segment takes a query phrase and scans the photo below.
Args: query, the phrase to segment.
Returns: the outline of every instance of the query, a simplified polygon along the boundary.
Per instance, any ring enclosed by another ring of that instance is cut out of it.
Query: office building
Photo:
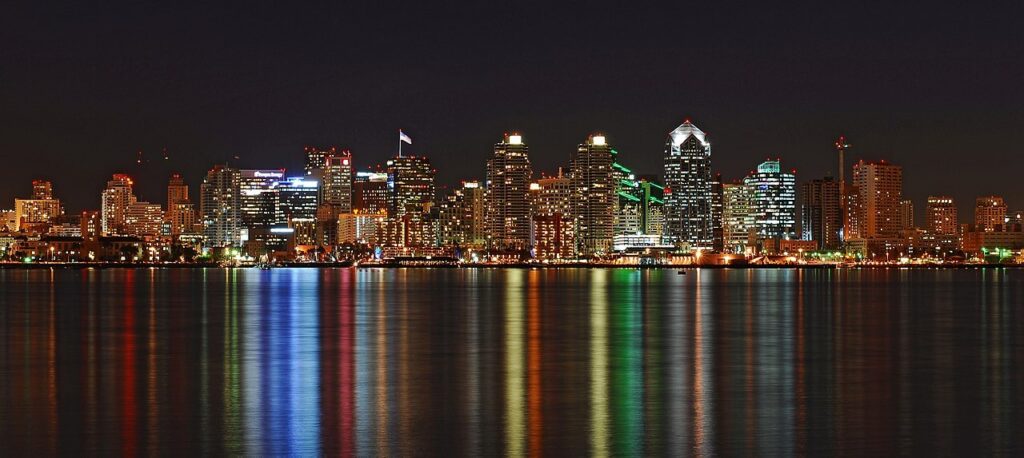
[[[915,219],[914,206],[912,200],[906,199],[900,201],[900,224],[901,230],[913,230],[915,227]]]
[[[436,171],[432,166],[428,158],[424,156],[406,156],[395,157],[387,161],[387,184],[389,191],[389,217],[399,217],[411,212],[418,213],[424,213],[429,212],[434,203],[435,195],[435,179]]]
[[[320,171],[326,167],[328,157],[336,156],[339,152],[336,146],[323,147],[317,146],[304,146],[305,164],[304,168],[306,176],[313,176],[317,179],[321,179]]]
[[[756,236],[753,191],[751,187],[741,182],[723,183],[722,187],[723,201],[723,235],[724,251],[735,253],[745,253],[756,247]]]
[[[357,172],[353,186],[353,210],[361,213],[376,214],[388,211],[390,199],[390,193],[387,173],[373,172]]]
[[[303,177],[290,177],[283,181],[279,181],[277,185],[280,202],[279,206],[282,216],[288,227],[294,230],[294,240],[297,245],[318,245],[316,223],[319,207],[320,183],[314,179]]]
[[[816,241],[819,249],[830,251],[839,249],[841,244],[840,236],[842,228],[840,183],[831,177],[827,177],[820,179],[814,179],[804,183],[800,192],[801,230],[801,236],[802,240]]]
[[[713,248],[712,182],[711,167],[711,146],[704,133],[688,120],[670,133],[666,142],[664,155],[665,205],[666,233],[674,242],[693,248]]]
[[[1001,196],[990,195],[976,198],[975,215],[975,225],[978,231],[995,231],[1004,226],[1006,222],[1007,206]]]
[[[325,159],[324,167],[322,173],[322,205],[330,205],[335,213],[348,213],[352,211],[353,179],[352,155],[347,149]]]
[[[937,235],[956,235],[959,227],[958,216],[958,210],[952,197],[946,196],[930,196],[927,198],[926,215],[926,228],[929,233]]]
[[[752,209],[754,217],[754,226],[757,236],[761,240],[771,239],[776,240],[791,240],[796,239],[796,201],[795,174],[783,172],[779,160],[768,160],[758,165],[756,171],[744,178],[744,184],[751,189],[752,197]]]

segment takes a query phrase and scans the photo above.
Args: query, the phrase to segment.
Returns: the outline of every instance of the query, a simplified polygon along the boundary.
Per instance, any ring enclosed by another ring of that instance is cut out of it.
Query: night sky
[[[554,171],[590,132],[604,131],[626,164],[641,173],[660,173],[665,135],[688,116],[709,135],[713,145],[713,165],[728,179],[739,178],[766,157],[782,157],[784,169],[797,169],[799,182],[834,172],[832,141],[841,132],[852,142],[851,158],[888,159],[904,166],[905,193],[916,201],[919,223],[927,194],[952,194],[967,212],[978,194],[1004,194],[1011,209],[1023,208],[1021,131],[1024,126],[1024,48],[1018,12],[963,4],[957,8],[854,2],[792,6],[760,1],[760,6],[713,7],[675,2],[676,9],[639,6],[639,2],[582,2],[574,6],[513,2],[405,6],[360,2],[331,2],[300,7],[240,3],[185,6],[176,2],[80,1],[65,6],[7,5],[0,7],[0,208],[13,208],[13,197],[30,194],[32,178],[49,178],[70,211],[98,207],[100,192],[112,172],[126,172],[137,178],[139,199],[163,203],[169,172],[183,171],[195,194],[206,168],[226,160],[239,167],[301,167],[304,144],[334,144],[351,149],[360,168],[379,163],[396,152],[399,127],[416,142],[406,152],[429,155],[443,184],[483,177],[485,160],[504,131],[522,131],[537,171]],[[147,163],[134,163],[140,148]]]

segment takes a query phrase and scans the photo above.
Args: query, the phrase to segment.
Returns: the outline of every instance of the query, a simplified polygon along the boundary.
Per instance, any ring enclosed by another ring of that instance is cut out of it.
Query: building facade
[[[816,241],[819,249],[824,250],[838,250],[841,246],[840,236],[842,228],[840,185],[833,177],[826,177],[821,179],[815,179],[804,183],[800,192],[801,208],[801,239]]]
[[[754,227],[759,239],[790,240],[796,239],[796,197],[795,174],[781,171],[780,160],[768,160],[759,165],[754,173],[747,176],[744,180],[745,185],[749,187],[752,194],[752,209],[754,217]]]
[[[666,228],[665,233],[676,243],[688,244],[692,248],[704,248],[709,249],[713,247],[712,183],[711,166],[711,146],[703,132],[688,120],[669,134],[664,151],[665,209]]]
[[[497,249],[518,250],[527,250],[530,245],[531,223],[531,207],[529,192],[532,176],[532,168],[528,155],[528,148],[520,134],[506,134],[501,142],[495,144],[492,158],[487,161],[486,178],[486,194],[487,204],[485,220],[490,246]]]
[[[615,213],[617,201],[617,185],[613,171],[614,158],[611,147],[607,143],[605,136],[596,134],[588,137],[587,141],[578,146],[570,161],[570,174],[575,197],[573,201],[576,226],[575,242],[577,246],[577,253],[583,256],[592,256],[606,254],[611,250],[612,240],[615,233]]]

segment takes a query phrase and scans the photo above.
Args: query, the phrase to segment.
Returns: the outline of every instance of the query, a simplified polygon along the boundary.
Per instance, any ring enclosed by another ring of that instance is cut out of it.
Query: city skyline
[[[306,145],[296,145],[292,150],[278,156],[274,164],[251,164],[237,156],[221,161],[209,162],[198,175],[190,176],[180,171],[200,166],[204,162],[191,160],[189,166],[175,167],[180,161],[172,161],[161,156],[151,159],[143,158],[140,164],[138,154],[133,155],[133,164],[108,172],[106,176],[123,175],[132,180],[136,196],[155,203],[167,204],[161,195],[166,192],[166,178],[175,176],[183,179],[185,184],[197,192],[203,178],[212,166],[222,165],[241,170],[272,169],[286,171],[288,176],[299,176],[310,173],[309,150],[323,148]],[[1012,208],[1024,199],[1015,199],[1013,192],[1001,194],[984,190],[989,188],[955,190],[949,183],[928,186],[919,199],[916,193],[907,190],[907,183],[921,181],[914,179],[914,167],[887,157],[863,156],[853,153],[849,147],[845,152],[845,173],[849,184],[852,170],[859,161],[874,162],[883,161],[893,163],[912,171],[903,180],[903,195],[921,210],[913,215],[916,226],[924,227],[928,224],[923,211],[929,197],[939,195],[952,196],[958,211],[963,214],[973,214],[975,198],[992,195],[1003,196]],[[62,193],[63,183],[51,174],[27,177],[24,182],[8,177],[6,186],[0,187],[0,196],[11,195],[7,202],[31,197],[34,191],[29,181],[40,180],[51,182],[57,188],[65,211],[85,211],[99,209],[100,205],[91,201],[89,194],[80,192]],[[837,150],[823,146],[823,156],[828,156],[822,173],[808,175],[805,170],[782,155],[762,156],[746,166],[746,171],[733,175],[722,175],[725,181],[741,181],[764,160],[781,160],[787,163],[787,170],[795,172],[798,187],[812,180],[837,176]],[[438,177],[435,200],[441,200],[445,191],[456,188],[464,181],[486,181],[486,160],[493,152],[488,150],[478,159],[482,165],[477,175],[454,177],[450,182],[439,177],[451,177],[451,173],[435,168]],[[347,155],[353,163],[345,165],[353,171],[368,172],[381,172],[387,169],[387,163],[397,155],[397,151],[382,161],[373,163],[363,162],[364,155],[333,143],[320,142],[339,154]],[[553,155],[535,152],[530,154],[530,162],[555,162],[552,168],[534,168],[535,179],[541,176],[557,174],[559,169],[567,168],[579,144],[578,140],[561,159]],[[716,152],[711,161],[712,176],[724,168],[744,170],[719,151],[715,137],[708,134],[707,139]],[[637,176],[656,176],[660,181],[665,179],[663,164],[657,164],[656,170],[635,170]],[[416,152],[407,144],[405,155],[425,157],[433,163],[439,162],[436,156]],[[601,130],[590,130],[584,137],[599,135],[611,143],[615,138]],[[648,162],[645,158],[625,151],[627,163]],[[515,134],[524,137],[529,134],[516,130],[506,130],[503,135]],[[102,180],[95,180],[90,186],[99,186],[97,192],[102,191]],[[14,208],[0,204],[0,210],[10,210]],[[683,121],[684,126],[692,120],[688,116]],[[82,177],[77,175],[74,180],[65,180],[73,183]],[[661,159],[665,151],[656,154]],[[147,179],[155,176],[156,182]],[[844,134],[844,140],[851,141]]]
[[[693,116],[713,140],[717,158],[714,170],[738,178],[766,157],[780,157],[808,178],[835,169],[830,143],[841,133],[850,140],[849,161],[886,159],[908,167],[904,193],[921,207],[929,194],[950,194],[966,213],[975,194],[998,194],[1013,202],[1024,202],[1024,190],[1014,184],[1014,171],[1024,165],[1015,153],[1024,95],[1012,90],[1024,72],[1014,16],[989,7],[963,18],[950,11],[891,4],[882,9],[829,5],[783,8],[767,4],[739,10],[725,5],[636,6],[597,2],[587,6],[545,5],[542,10],[504,5],[413,5],[399,12],[383,5],[278,6],[240,10],[224,4],[193,8],[111,2],[103,5],[21,5],[5,7],[0,36],[17,45],[3,52],[4,84],[0,86],[0,154],[17,159],[4,164],[8,174],[49,179],[59,187],[84,191],[68,197],[73,208],[87,207],[78,195],[101,190],[94,178],[120,171],[134,176],[144,199],[157,202],[165,175],[176,170],[193,182],[206,173],[207,159],[249,169],[270,165],[297,171],[303,164],[290,153],[303,144],[332,144],[351,149],[362,164],[384,163],[398,148],[392,131],[402,128],[418,141],[408,152],[430,156],[445,185],[483,176],[482,161],[499,133],[518,129],[530,138],[534,169],[552,171],[573,152],[580,138],[599,130],[626,156],[637,174],[658,173],[665,129]],[[25,191],[12,182],[0,187],[0,202],[6,202]],[[680,32],[675,17],[703,17]],[[959,33],[952,34],[933,25],[956,22]],[[598,24],[617,33],[587,34]],[[948,168],[966,154],[977,159]],[[136,163],[140,149],[148,162],[140,169]]]

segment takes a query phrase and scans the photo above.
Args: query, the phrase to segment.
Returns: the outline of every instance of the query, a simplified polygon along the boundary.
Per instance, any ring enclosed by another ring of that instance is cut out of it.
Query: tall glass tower
[[[711,249],[713,245],[712,182],[711,165],[711,148],[704,132],[687,120],[669,134],[665,147],[664,164],[666,234],[674,243],[687,243],[693,248]]]

